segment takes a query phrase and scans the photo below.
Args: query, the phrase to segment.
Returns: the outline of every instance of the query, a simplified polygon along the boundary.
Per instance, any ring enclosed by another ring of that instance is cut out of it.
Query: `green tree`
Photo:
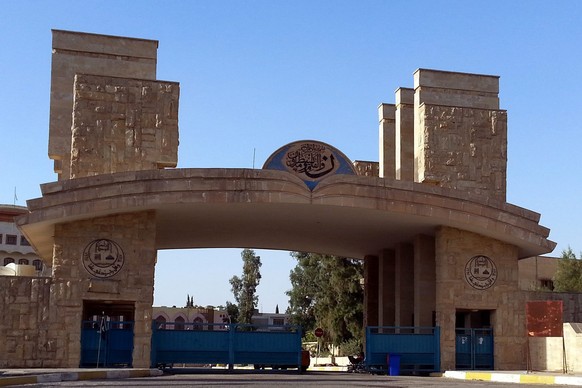
[[[361,339],[363,334],[363,291],[360,281],[363,276],[363,264],[358,260],[340,257],[299,252],[293,252],[292,256],[297,260],[297,264],[290,274],[292,289],[286,292],[289,297],[289,312],[294,323],[302,325],[305,331],[311,331],[317,326],[324,329],[328,341],[336,345],[352,339]]]
[[[237,305],[228,301],[227,300],[225,309],[228,316],[228,323],[238,323],[239,310]]]
[[[261,279],[260,268],[262,264],[260,260],[260,256],[256,256],[255,252],[250,249],[244,249],[241,253],[243,264],[243,272],[240,278],[235,275],[229,280],[231,287],[238,309],[238,323],[251,324],[251,319],[258,302],[258,297],[256,294],[256,289]]]
[[[567,249],[562,251],[561,259],[558,262],[557,269],[553,279],[554,285],[554,291],[559,292],[582,292],[582,253],[578,259],[575,254],[569,246]]]

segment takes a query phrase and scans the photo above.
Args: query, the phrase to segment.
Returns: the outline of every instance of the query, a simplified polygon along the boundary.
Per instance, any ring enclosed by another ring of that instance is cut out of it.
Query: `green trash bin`
[[[399,376],[400,374],[400,360],[401,356],[398,354],[389,354],[388,357],[388,371],[390,376]]]

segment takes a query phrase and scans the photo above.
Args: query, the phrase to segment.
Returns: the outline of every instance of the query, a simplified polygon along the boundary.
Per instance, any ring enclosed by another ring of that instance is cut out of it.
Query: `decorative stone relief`
[[[126,171],[135,171],[177,166],[179,84],[174,82],[143,80],[87,75],[76,75],[74,86],[74,98],[71,159],[71,178]]]

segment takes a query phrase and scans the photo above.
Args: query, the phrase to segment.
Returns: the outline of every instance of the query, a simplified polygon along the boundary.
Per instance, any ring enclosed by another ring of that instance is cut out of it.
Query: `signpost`
[[[318,364],[318,360],[320,353],[320,348],[321,338],[324,334],[324,330],[320,327],[319,327],[314,330],[314,334],[317,338],[317,353],[315,366],[316,365]]]

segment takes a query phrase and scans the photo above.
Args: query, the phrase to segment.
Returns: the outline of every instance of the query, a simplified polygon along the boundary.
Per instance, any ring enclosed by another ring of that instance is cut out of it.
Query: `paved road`
[[[539,388],[541,385],[515,384],[497,383],[477,381],[467,381],[435,377],[385,376],[365,374],[352,374],[337,372],[311,372],[303,374],[285,372],[255,372],[217,373],[203,373],[166,375],[158,377],[138,378],[119,380],[100,380],[78,381],[25,385],[29,387],[158,387],[210,387],[214,388],[223,387],[244,387],[249,386],[278,387],[282,386],[291,387],[316,387],[320,388],[343,387],[423,387],[444,388],[467,387],[511,387],[515,388],[524,387]]]

